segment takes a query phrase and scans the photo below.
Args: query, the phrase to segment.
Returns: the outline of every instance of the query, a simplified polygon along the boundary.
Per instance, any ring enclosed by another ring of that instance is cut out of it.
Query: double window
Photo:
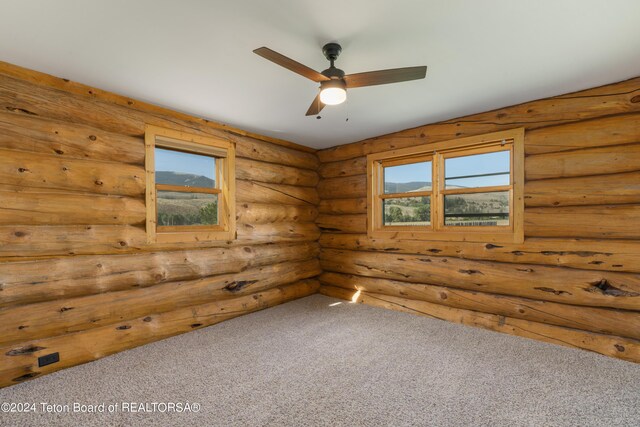
[[[368,232],[371,237],[380,237],[437,240],[456,240],[502,242],[519,242],[523,240],[523,202],[522,197],[524,174],[523,129],[513,130],[368,155],[368,201]]]
[[[147,233],[149,242],[188,242],[208,240],[232,240],[235,235],[234,166],[235,153],[233,144],[227,141],[209,137],[203,137],[147,125],[145,139],[146,151],[147,193]]]

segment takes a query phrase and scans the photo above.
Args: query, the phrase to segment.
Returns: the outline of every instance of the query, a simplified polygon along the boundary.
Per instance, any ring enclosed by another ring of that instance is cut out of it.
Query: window
[[[230,240],[235,238],[235,149],[233,143],[220,139],[189,134],[148,125],[145,132],[146,176],[147,235],[149,243],[162,242],[186,242],[212,240]]]
[[[503,242],[523,242],[524,129],[512,130],[372,154],[367,157],[368,173],[368,233],[370,237],[436,240]]]

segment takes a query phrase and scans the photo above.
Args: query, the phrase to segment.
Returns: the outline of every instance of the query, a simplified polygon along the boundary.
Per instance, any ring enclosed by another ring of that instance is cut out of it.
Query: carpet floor
[[[8,426],[64,425],[99,426],[350,426],[640,426],[640,366],[591,353],[398,312],[345,302],[319,295],[309,297],[121,353],[93,362],[0,390],[0,402],[36,403],[36,413],[0,413],[0,424]],[[116,412],[74,413],[73,402],[84,405],[118,405]],[[164,404],[189,402],[191,412],[168,412]],[[44,413],[42,402],[68,406],[70,412]],[[131,409],[150,411],[134,413]]]

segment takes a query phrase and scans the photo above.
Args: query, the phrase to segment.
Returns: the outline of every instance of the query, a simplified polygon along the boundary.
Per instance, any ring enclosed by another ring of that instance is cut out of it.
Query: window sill
[[[154,235],[155,239],[154,241],[149,241],[149,243],[190,243],[195,242],[218,241],[227,241],[234,240],[236,236],[234,231],[208,231],[188,232],[183,231],[179,232],[159,232]]]
[[[515,234],[512,230],[504,231],[472,231],[468,230],[462,231],[426,231],[404,230],[370,230],[367,234],[369,238],[409,240],[440,241],[459,241],[489,243],[524,243],[524,236]]]

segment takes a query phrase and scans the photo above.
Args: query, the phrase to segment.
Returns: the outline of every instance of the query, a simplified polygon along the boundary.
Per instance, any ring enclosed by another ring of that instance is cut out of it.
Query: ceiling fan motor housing
[[[341,53],[342,49],[340,45],[336,43],[329,43],[324,45],[322,50],[324,55],[330,62],[330,67],[320,73],[329,78],[333,80],[342,79],[345,74],[343,70],[339,69],[334,66],[334,62],[338,57]]]
[[[342,49],[340,45],[336,43],[328,43],[323,46],[322,50],[324,55],[327,59],[328,60],[333,62],[334,61],[338,58],[342,50]]]

